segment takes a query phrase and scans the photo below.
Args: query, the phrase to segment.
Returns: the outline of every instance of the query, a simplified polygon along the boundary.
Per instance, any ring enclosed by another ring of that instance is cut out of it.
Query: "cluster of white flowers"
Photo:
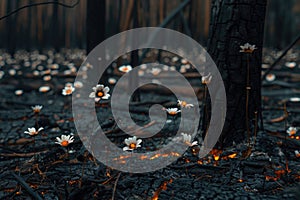
[[[56,137],[56,141],[55,143],[60,145],[64,147],[67,147],[69,144],[74,142],[74,136],[68,135],[61,135],[61,137]],[[39,134],[45,128],[41,127],[37,129],[35,127],[31,127],[30,129],[29,127],[27,131],[24,131],[24,133],[29,134],[31,136],[35,136]],[[32,111],[36,114],[40,112],[43,107],[42,105],[36,105],[31,107]]]

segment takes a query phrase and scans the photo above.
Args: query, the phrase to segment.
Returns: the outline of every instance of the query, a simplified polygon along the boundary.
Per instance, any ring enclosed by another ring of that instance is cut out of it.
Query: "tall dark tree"
[[[88,0],[87,3],[87,13],[86,24],[87,46],[86,48],[88,53],[95,47],[105,39],[105,0]]]
[[[232,144],[233,141],[240,142],[247,137],[247,126],[249,126],[249,130],[253,132],[254,126],[253,122],[256,115],[260,117],[261,109],[261,66],[264,28],[264,24],[267,0],[212,0],[210,29],[208,45],[208,51],[215,62],[222,76],[226,90],[227,100],[227,110],[224,128],[218,143],[228,146]],[[255,44],[257,48],[251,53],[244,53],[240,52],[240,46],[246,43]],[[209,121],[209,116],[205,121],[206,125]],[[247,95],[249,98],[247,107]],[[249,60],[249,67],[247,64]]]

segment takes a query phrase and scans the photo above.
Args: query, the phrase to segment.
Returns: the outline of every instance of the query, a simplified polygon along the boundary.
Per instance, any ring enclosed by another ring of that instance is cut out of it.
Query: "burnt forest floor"
[[[171,165],[156,171],[138,174],[121,172],[110,168],[99,162],[86,150],[77,134],[72,113],[71,96],[62,96],[62,90],[67,82],[74,82],[77,70],[85,57],[84,52],[80,50],[64,50],[56,55],[53,51],[31,52],[20,51],[13,57],[2,50],[0,56],[1,85],[0,96],[0,199],[126,199],[130,200],[137,199],[226,199],[295,199],[300,196],[300,154],[296,152],[300,150],[300,132],[289,136],[285,130],[291,126],[300,127],[300,79],[299,50],[292,49],[271,73],[276,77],[273,81],[263,81],[262,93],[263,97],[263,115],[265,131],[259,131],[253,148],[247,158],[242,159],[243,155],[247,154],[247,143],[236,144],[229,148],[218,150],[213,150],[206,158],[199,159],[195,153],[195,147],[191,147]],[[133,108],[132,118],[143,124],[150,123],[147,114],[147,107],[152,102],[162,102],[166,105],[176,104],[177,99],[172,95],[156,92],[150,90],[141,91],[142,102],[147,100],[149,104],[140,104]],[[109,105],[96,105],[98,118],[110,140],[122,148],[127,135],[116,127]],[[170,123],[165,125],[161,133],[147,142],[149,149],[159,145],[164,136],[172,137],[172,132],[177,128],[175,123]],[[280,53],[265,48],[263,71],[270,65]],[[55,143],[55,138],[63,135],[74,135],[74,141],[66,149]],[[185,72],[201,95],[202,89],[199,77],[193,75],[193,69],[187,67]],[[29,128],[38,126],[45,128],[37,136],[33,137],[23,132]],[[181,64],[180,59],[170,57],[163,60],[172,63],[179,71]],[[116,67],[108,70],[109,76],[117,80],[120,76]],[[31,107],[35,105],[43,105],[41,112],[37,115],[33,113]],[[50,91],[40,93],[39,88],[44,85],[50,86]],[[109,87],[113,88],[113,84],[106,83]],[[142,145],[141,150],[147,150]],[[125,55],[122,59],[127,60]]]

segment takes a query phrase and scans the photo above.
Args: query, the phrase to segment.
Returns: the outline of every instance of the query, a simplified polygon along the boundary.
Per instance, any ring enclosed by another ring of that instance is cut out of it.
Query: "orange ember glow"
[[[180,157],[180,154],[176,152],[172,152],[168,154],[167,153],[165,154],[156,154],[148,159],[152,160],[160,157],[166,157],[171,156]]]
[[[214,149],[212,150],[211,150],[210,154],[212,154],[215,161],[218,161],[220,159],[220,155],[222,152],[222,150]]]
[[[236,157],[237,155],[237,153],[234,153],[227,156],[232,159]]]
[[[278,177],[267,176],[265,177],[266,181],[277,181],[278,179]]]
[[[220,157],[219,155],[212,155],[214,156],[214,160],[217,161],[221,158]]]
[[[162,190],[167,190],[167,184],[171,184],[173,180],[171,179],[168,181],[164,181],[160,186],[154,193],[153,198],[152,196],[151,200],[158,200],[159,195]]]
[[[148,156],[143,155],[141,156],[140,157],[141,160],[146,160],[144,159],[148,158]]]
[[[281,169],[283,170],[276,170],[275,173],[278,178],[280,178],[284,173],[285,175],[285,170]]]

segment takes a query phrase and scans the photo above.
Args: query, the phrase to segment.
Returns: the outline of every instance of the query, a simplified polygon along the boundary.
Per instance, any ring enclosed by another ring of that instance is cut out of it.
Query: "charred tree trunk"
[[[88,0],[87,3],[87,11],[86,26],[87,38],[86,45],[87,53],[88,53],[95,47],[105,39],[105,4],[105,0]]]
[[[264,28],[264,23],[267,0],[261,0],[257,1],[249,0],[212,0],[211,17],[209,38],[208,45],[208,51],[215,62],[222,76],[226,90],[227,100],[227,110],[225,123],[221,137],[218,139],[221,145],[229,146],[234,141],[239,143],[247,137],[247,121],[253,134],[255,113],[256,111],[260,117],[261,109],[261,66]],[[240,53],[240,46],[246,43],[255,44],[257,48],[252,54]],[[246,87],[248,87],[249,96],[248,117],[246,117]],[[247,85],[247,63],[249,59],[249,85]],[[209,118],[204,120],[206,125],[209,124]]]
[[[13,55],[16,49],[16,26],[15,28],[16,22],[16,16],[14,15],[15,16],[10,16],[10,17],[6,19],[7,26],[5,27],[9,27],[7,29],[7,40],[8,52]],[[12,10],[16,8],[17,1],[10,1],[8,2],[7,3],[7,10]]]

